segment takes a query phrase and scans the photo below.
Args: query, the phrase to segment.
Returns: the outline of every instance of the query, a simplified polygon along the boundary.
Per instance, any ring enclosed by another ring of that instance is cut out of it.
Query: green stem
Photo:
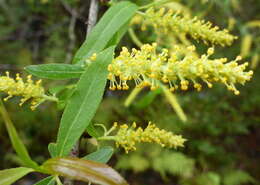
[[[124,106],[127,107],[131,104],[136,97],[141,91],[143,88],[139,87],[135,87],[125,101]]]
[[[136,11],[136,13],[142,16],[145,16],[146,14],[140,11]]]
[[[182,108],[178,102],[177,97],[171,92],[170,91],[168,88],[161,84],[161,86],[165,95],[166,98],[172,107],[175,111],[178,117],[184,122],[188,121],[187,120],[187,118]]]
[[[147,9],[154,6],[159,6],[170,2],[174,0],[158,0],[160,1],[156,1],[152,3],[150,3],[146,5],[140,7],[139,10],[143,9]]]
[[[57,102],[58,102],[59,99],[57,97],[53,96],[51,96],[43,95],[42,97],[46,100]]]
[[[97,140],[116,140],[116,137],[114,136],[104,136],[97,138]]]
[[[134,42],[140,49],[143,44],[139,39],[132,28],[130,28],[129,27],[128,32],[133,42]]]
[[[104,134],[108,133],[107,132],[107,131],[106,127],[102,124],[95,124],[95,126],[99,126],[100,127],[104,130]]]

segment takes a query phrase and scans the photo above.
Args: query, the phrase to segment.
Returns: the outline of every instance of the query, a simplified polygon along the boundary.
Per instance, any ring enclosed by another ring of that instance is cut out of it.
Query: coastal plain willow
[[[32,159],[17,132],[2,102],[0,108],[0,112],[6,125],[13,147],[24,166],[0,171],[0,185],[10,185],[30,172],[37,172],[50,175],[34,185],[61,184],[60,176],[91,183],[106,185],[125,185],[129,183],[116,171],[104,163],[108,161],[114,152],[113,147],[105,146],[99,148],[93,153],[87,154],[82,158],[70,157],[69,154],[73,147],[80,139],[84,132],[88,132],[97,143],[109,140],[115,143],[116,147],[124,149],[126,153],[133,152],[139,148],[135,144],[142,143],[154,143],[164,147],[177,149],[185,147],[185,143],[190,141],[183,136],[158,127],[155,122],[149,122],[146,128],[141,128],[138,123],[119,123],[115,120],[114,125],[108,129],[102,124],[93,125],[91,121],[103,97],[104,91],[129,90],[134,89],[129,97],[135,97],[141,89],[145,88],[150,92],[161,88],[172,107],[184,122],[187,119],[173,92],[177,94],[181,91],[195,90],[202,91],[205,85],[209,88],[214,88],[213,85],[217,83],[223,84],[236,95],[240,95],[238,84],[243,85],[252,78],[253,71],[245,69],[249,64],[243,61],[242,57],[238,56],[232,60],[225,58],[216,58],[212,55],[217,52],[215,45],[223,47],[230,46],[238,37],[233,35],[228,30],[219,28],[211,23],[195,17],[190,17],[181,12],[177,12],[164,5],[171,1],[158,0],[140,7],[129,1],[112,1],[108,3],[109,8],[100,19],[77,52],[70,64],[55,63],[25,66],[25,70],[30,74],[23,79],[20,74],[12,74],[8,71],[0,76],[0,92],[5,93],[4,102],[15,96],[21,97],[20,106],[27,102],[31,103],[31,109],[37,111],[37,107],[48,101],[58,104],[62,101],[65,102],[64,110],[61,118],[56,142],[49,144],[48,149],[51,157],[42,164],[38,164]],[[178,37],[184,38],[182,43],[173,43],[153,42],[144,44],[138,39],[133,31],[134,26],[138,26],[143,33],[148,29],[153,30],[159,38],[170,41]],[[51,93],[44,85],[43,80],[68,80],[68,84],[62,89],[71,92],[65,101],[61,99],[59,93]],[[124,47],[118,49],[122,51],[118,55],[114,50],[128,30],[137,48],[130,48]],[[195,45],[189,43],[189,38],[207,44],[208,48],[204,55],[197,54]],[[97,126],[103,128],[103,135],[95,134]],[[35,82],[31,79],[35,77],[40,79]],[[107,82],[111,85],[106,89]]]

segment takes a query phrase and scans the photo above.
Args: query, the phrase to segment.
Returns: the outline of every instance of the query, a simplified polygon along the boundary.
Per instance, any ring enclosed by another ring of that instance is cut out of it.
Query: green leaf
[[[97,151],[87,155],[88,156],[83,157],[83,159],[89,160],[102,163],[107,163],[113,154],[113,148],[109,146],[104,146],[106,147],[103,147],[98,150]]]
[[[0,173],[0,184],[3,185],[9,185],[13,184],[13,183],[27,174],[34,171],[33,169],[29,168],[21,167],[17,167],[19,168],[14,168],[5,170],[1,170]]]
[[[121,28],[123,31],[122,26],[127,26],[126,23],[133,17],[135,13],[138,8],[136,5],[127,1],[124,1],[110,7],[103,16],[87,37],[87,38],[83,44],[77,52],[73,60],[73,63],[78,63],[83,61],[89,57],[94,53],[97,53],[101,51],[107,46],[109,41],[111,41],[112,38]]]
[[[31,158],[29,155],[27,150],[25,146],[17,133],[17,132],[5,108],[3,103],[0,98],[0,114],[1,114],[8,132],[12,145],[17,154],[26,167],[37,168],[38,166]]]
[[[108,64],[112,61],[114,49],[114,46],[105,50],[98,55],[96,61],[89,66],[86,71],[81,77],[73,94],[69,100],[61,119],[61,122],[58,134],[56,152],[57,156],[66,156],[84,131],[86,129],[95,113],[102,98],[107,79],[108,72],[107,69]]]
[[[52,63],[54,64],[49,64],[31,65],[26,67],[25,70],[31,74],[40,78],[54,79],[57,80],[67,79],[74,78],[78,78],[84,73],[85,69],[82,67],[78,65],[64,64],[58,64]]]
[[[87,133],[92,137],[93,137],[97,138],[102,136],[102,134],[98,132],[98,131],[93,125],[93,123],[91,123],[91,125],[90,123],[86,129]]]
[[[194,162],[194,160],[193,159],[188,157],[180,152],[176,152],[164,151],[165,152],[161,152],[159,157],[155,158],[152,162],[153,169],[156,171],[160,172],[163,177],[165,175],[163,174],[169,173],[173,175],[176,175],[187,178],[192,176],[195,169]],[[169,165],[169,164],[173,164],[174,165]]]
[[[150,163],[151,159],[147,158],[148,157],[143,155],[137,154],[133,154],[129,155],[123,155],[119,156],[119,159],[116,165],[116,169],[131,170],[132,170],[136,173],[144,172],[146,170],[150,167]]]
[[[105,185],[127,185],[127,182],[113,169],[105,164],[99,163],[92,161],[81,159],[75,158],[71,158],[67,157],[69,158],[54,158],[50,159],[43,164],[42,168],[54,175],[59,175],[67,177],[72,179],[79,180],[86,182],[90,182]]]
[[[47,177],[36,183],[33,185],[54,185],[55,183],[55,178],[51,176]]]
[[[231,170],[233,171],[226,172],[224,176],[223,183],[225,185],[233,185],[244,184],[244,183],[248,184],[250,183],[255,184],[256,182],[255,180],[251,175],[244,171],[240,170]]]
[[[219,185],[221,184],[221,180],[220,175],[216,174],[218,173],[212,172],[205,172],[207,173],[203,173],[197,177],[196,176],[196,180],[195,180],[197,185]]]
[[[121,27],[114,35],[110,40],[107,45],[106,47],[112,46],[113,45],[117,45],[127,31],[128,29],[130,20],[128,21],[122,26]]]
[[[57,156],[56,150],[57,144],[55,143],[49,143],[48,148],[49,154],[50,152],[51,157],[53,157]]]
[[[73,94],[75,90],[76,84],[74,87],[68,88],[65,89],[56,96],[59,100],[57,104],[57,108],[60,110],[63,110],[66,105],[68,102],[70,98]]]

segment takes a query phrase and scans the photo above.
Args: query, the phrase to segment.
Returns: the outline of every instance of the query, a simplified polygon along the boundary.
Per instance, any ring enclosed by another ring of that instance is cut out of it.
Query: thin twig
[[[70,13],[71,16],[68,30],[69,46],[68,44],[66,59],[65,58],[65,63],[69,63],[71,61],[72,57],[73,50],[75,46],[76,38],[74,30],[75,30],[76,22],[78,18],[82,18],[78,12],[77,12],[76,8],[73,8],[67,3],[63,0],[60,0],[61,3],[66,11]]]
[[[96,23],[97,22],[98,12],[98,0],[91,0],[90,5],[89,13],[88,17],[87,26],[87,30],[86,35],[88,35]]]
[[[63,0],[60,0],[62,5],[63,5],[64,9],[72,15],[70,16],[76,16],[77,19],[84,20],[84,18],[85,17],[81,16],[81,11],[78,12],[75,8],[73,8],[67,3]]]

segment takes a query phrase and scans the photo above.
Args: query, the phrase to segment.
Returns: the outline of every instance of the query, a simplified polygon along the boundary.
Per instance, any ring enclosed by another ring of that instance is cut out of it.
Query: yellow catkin
[[[153,8],[149,8],[145,13],[143,22],[142,29],[145,30],[147,26],[153,26],[158,33],[163,33],[168,34],[173,32],[177,34],[182,33],[190,35],[193,38],[197,40],[199,39],[203,41],[207,44],[209,43],[216,44],[223,46],[227,45],[231,45],[232,43],[237,37],[230,34],[227,29],[221,30],[217,26],[213,26],[211,22],[206,22],[203,20],[199,20],[197,17],[191,18],[187,16],[183,16],[178,13],[176,13],[171,9],[167,11],[163,8],[157,11]]]
[[[194,55],[195,46],[191,46],[187,47],[187,52],[184,54],[180,52],[180,48],[176,47],[170,54],[167,49],[162,49],[162,52],[158,53],[156,51],[157,46],[155,43],[151,45],[147,44],[143,45],[140,50],[133,49],[130,53],[127,48],[123,47],[119,56],[114,59],[108,67],[109,72],[108,77],[110,81],[110,90],[125,90],[129,89],[127,82],[133,79],[137,87],[141,87],[150,86],[151,90],[153,90],[159,87],[159,82],[166,83],[171,91],[178,89],[187,90],[193,83],[193,87],[199,91],[203,88],[201,82],[205,82],[210,89],[213,85],[213,83],[217,82],[225,84],[229,90],[233,91],[237,96],[240,92],[236,89],[235,84],[243,84],[251,79],[253,71],[246,72],[245,70],[249,63],[240,64],[236,63],[242,59],[239,55],[235,60],[228,62],[226,58],[210,59],[210,57],[214,52],[214,48],[209,48],[206,54],[199,57]]]
[[[176,135],[163,129],[160,129],[150,122],[149,122],[148,126],[144,129],[140,127],[136,128],[136,123],[134,122],[132,126],[130,128],[125,124],[121,125],[118,130],[117,134],[113,137],[115,137],[117,147],[123,147],[127,153],[132,150],[136,150],[136,144],[144,142],[145,143],[156,143],[162,146],[163,147],[175,148],[179,147],[183,147],[186,140],[180,135]]]
[[[43,95],[44,97],[44,90],[42,86],[41,85],[41,80],[39,80],[35,84],[31,78],[31,75],[27,76],[27,80],[24,82],[22,78],[21,78],[19,74],[16,74],[16,79],[9,77],[9,72],[6,72],[6,76],[0,76],[0,92],[4,92],[9,95],[3,100],[7,101],[10,98],[14,96],[22,96],[22,98],[19,105],[21,106],[23,103],[30,99],[31,99],[31,108],[34,109],[44,100]]]

